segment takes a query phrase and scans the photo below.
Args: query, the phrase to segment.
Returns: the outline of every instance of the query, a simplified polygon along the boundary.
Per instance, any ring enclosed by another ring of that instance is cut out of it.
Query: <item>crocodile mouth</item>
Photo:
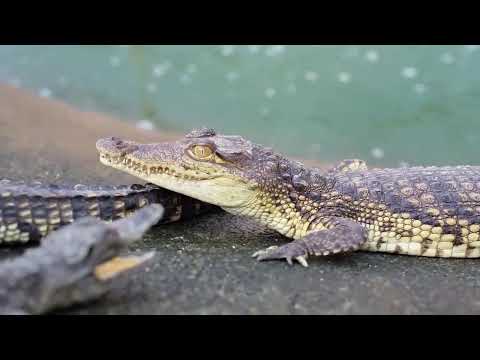
[[[139,267],[149,260],[153,258],[155,252],[150,252],[141,256],[131,256],[115,257],[102,263],[98,265],[94,268],[94,275],[97,280],[102,281],[107,281],[118,276],[123,273],[132,269]]]
[[[216,173],[212,174],[204,172],[189,166],[179,166],[175,164],[157,162],[154,164],[149,164],[142,161],[138,161],[135,157],[131,157],[127,155],[121,156],[112,155],[105,153],[101,153],[99,159],[102,164],[127,172],[135,176],[148,180],[152,177],[163,177],[174,178],[180,181],[198,181],[215,179],[221,176],[220,174]]]

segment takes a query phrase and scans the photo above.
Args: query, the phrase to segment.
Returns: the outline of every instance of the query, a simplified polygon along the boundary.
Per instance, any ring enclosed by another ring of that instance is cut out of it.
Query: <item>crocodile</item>
[[[164,224],[184,219],[188,219],[200,214],[215,211],[215,206],[201,202],[178,193],[172,192],[149,183],[142,185],[138,184],[118,186],[89,186],[78,184],[74,186],[50,184],[35,182],[28,183],[4,179],[0,181],[0,245],[30,244],[37,243],[51,232],[82,218],[88,216],[107,221],[111,221],[122,218],[147,205],[154,204],[161,204],[165,209],[165,213],[160,223]]]
[[[203,128],[194,130],[178,141],[150,144],[143,144],[114,137],[99,139],[96,144],[101,163],[162,187],[219,207],[232,214],[251,218],[293,240],[281,246],[273,246],[252,255],[259,260],[286,259],[290,265],[294,260],[307,267],[307,258],[349,253],[357,250],[430,257],[455,258],[480,258],[480,166],[417,167],[403,168],[369,168],[362,160],[348,160],[327,171],[307,167],[300,162],[289,159],[271,149],[252,142],[240,136],[218,134],[214,129]]]
[[[19,315],[36,315],[95,300],[107,294],[115,285],[121,276],[146,264],[153,257],[154,252],[133,256],[122,255],[132,243],[142,238],[143,234],[163,217],[164,209],[160,204],[153,204],[140,209],[126,218],[107,223],[97,218],[85,217],[46,236],[39,247],[28,249],[23,255],[0,262],[0,314]]]

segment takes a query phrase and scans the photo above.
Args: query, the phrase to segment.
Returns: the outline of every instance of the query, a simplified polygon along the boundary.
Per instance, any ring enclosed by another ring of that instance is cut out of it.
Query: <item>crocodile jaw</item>
[[[105,165],[125,172],[143,180],[164,188],[223,208],[228,211],[230,209],[241,208],[249,204],[256,196],[257,192],[254,184],[247,183],[238,178],[220,175],[210,176],[203,174],[197,174],[182,167],[169,162],[144,163],[140,162],[140,165],[134,167],[125,165],[125,157],[117,157],[113,158],[107,154],[100,153],[100,162]],[[155,167],[155,171],[151,170]]]

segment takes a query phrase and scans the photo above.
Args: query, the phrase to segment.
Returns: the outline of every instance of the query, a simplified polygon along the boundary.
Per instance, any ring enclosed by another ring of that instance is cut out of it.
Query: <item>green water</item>
[[[0,80],[37,91],[41,95],[61,99],[83,109],[107,112],[137,121],[147,119],[160,128],[184,131],[203,125],[217,128],[225,133],[242,134],[257,142],[272,146],[291,155],[330,161],[357,156],[378,165],[421,164],[479,164],[477,148],[480,141],[480,46],[378,46],[232,45],[118,46],[0,46]]]

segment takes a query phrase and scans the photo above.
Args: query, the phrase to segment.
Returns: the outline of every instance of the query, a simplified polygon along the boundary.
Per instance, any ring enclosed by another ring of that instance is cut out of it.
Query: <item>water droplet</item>
[[[48,88],[44,88],[40,89],[38,93],[40,97],[49,98],[52,96],[52,91]]]
[[[136,123],[136,126],[137,128],[145,130],[150,131],[154,130],[155,128],[154,124],[149,120],[141,120]]]
[[[191,83],[192,82],[192,78],[187,74],[182,74],[180,77],[180,82],[185,85],[187,85]]]
[[[418,83],[414,85],[414,90],[417,94],[421,95],[424,94],[427,90],[427,88],[425,84],[421,83]]]
[[[306,81],[314,82],[318,80],[318,73],[314,71],[306,71],[304,76]]]
[[[371,150],[371,154],[374,158],[379,159],[385,158],[384,157],[384,153],[383,149],[376,147]]]
[[[155,93],[157,90],[157,85],[154,83],[148,83],[147,86],[147,91],[150,93]]]
[[[440,58],[440,61],[445,64],[449,65],[454,63],[456,59],[455,58],[452,54],[447,52],[447,53],[442,54]]]
[[[273,88],[267,88],[265,91],[265,96],[268,98],[273,98],[276,94],[276,90]]]
[[[352,78],[351,74],[347,72],[340,72],[338,75],[338,81],[345,84],[351,82]]]
[[[191,74],[196,73],[197,71],[197,65],[195,64],[191,64],[187,65],[186,71]]]
[[[221,54],[224,56],[230,56],[234,54],[235,50],[235,46],[233,45],[224,45],[222,46],[221,47]]]
[[[259,52],[261,48],[261,45],[248,45],[248,51],[249,49],[250,53],[255,54]]]
[[[375,50],[368,50],[365,54],[365,59],[369,62],[374,63],[378,62],[379,58],[379,55],[377,51]]]
[[[469,52],[474,52],[478,50],[480,46],[478,45],[465,45],[465,49]]]
[[[284,45],[275,45],[268,47],[265,52],[266,55],[272,57],[280,55],[284,53],[286,49],[286,46]]]
[[[172,65],[169,61],[167,61],[160,64],[157,64],[153,66],[153,76],[156,77],[161,77],[165,75],[168,72]]]
[[[109,61],[111,66],[114,67],[118,67],[120,64],[120,58],[117,56],[110,56]]]
[[[408,79],[412,79],[416,77],[418,74],[418,70],[414,67],[404,67],[402,71],[402,76]]]
[[[399,167],[404,168],[405,168],[409,167],[409,163],[404,161],[400,161],[399,163]]]
[[[225,77],[227,81],[232,82],[238,80],[239,76],[240,75],[236,72],[232,71],[233,72],[228,72],[225,76]]]

